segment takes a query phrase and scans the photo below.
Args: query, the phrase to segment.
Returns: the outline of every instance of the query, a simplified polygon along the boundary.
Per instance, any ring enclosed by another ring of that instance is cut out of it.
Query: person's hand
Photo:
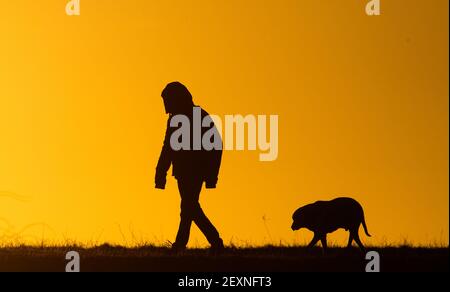
[[[218,182],[217,178],[213,179],[210,179],[206,180],[206,189],[216,189],[217,185],[217,180]]]
[[[166,174],[162,175],[157,173],[155,179],[155,188],[158,189],[164,190],[166,185]]]

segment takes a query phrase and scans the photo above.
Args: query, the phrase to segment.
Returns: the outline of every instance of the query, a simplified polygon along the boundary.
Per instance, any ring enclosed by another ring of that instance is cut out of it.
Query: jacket
[[[165,184],[165,178],[170,167],[173,166],[172,174],[177,180],[192,179],[200,179],[205,182],[208,188],[215,188],[217,183],[220,169],[223,151],[214,149],[210,151],[204,149],[203,144],[199,141],[202,146],[200,150],[194,150],[194,113],[186,114],[190,123],[190,131],[189,136],[190,140],[190,150],[182,150],[176,151],[171,148],[171,138],[175,131],[180,130],[171,126],[171,121],[176,116],[170,115],[169,117],[163,146],[156,170],[156,183]],[[205,133],[212,130],[218,134],[214,136],[220,138],[220,145],[222,145],[222,140],[213,122],[210,128],[201,127],[201,140]],[[207,112],[201,108],[201,121],[210,116]]]

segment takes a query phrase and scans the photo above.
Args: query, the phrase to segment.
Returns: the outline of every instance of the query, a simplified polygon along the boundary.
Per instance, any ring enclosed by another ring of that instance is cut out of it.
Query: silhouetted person
[[[222,156],[222,150],[215,150],[207,151],[202,148],[199,150],[193,150],[194,139],[193,130],[193,112],[194,108],[200,109],[194,105],[192,96],[186,87],[178,82],[174,82],[167,85],[162,94],[163,99],[166,112],[169,116],[164,143],[157,167],[155,181],[157,189],[165,189],[167,172],[172,164],[173,170],[173,175],[176,179],[181,197],[181,220],[175,243],[173,245],[173,250],[178,251],[185,249],[189,240],[191,226],[193,221],[198,226],[209,242],[213,251],[221,251],[223,248],[223,242],[217,230],[204,213],[199,202],[200,193],[205,182],[208,189],[215,189],[218,181],[218,177]],[[189,118],[190,124],[190,150],[183,150],[175,151],[171,146],[171,140],[172,134],[179,128],[174,128],[170,126],[171,120],[178,115],[183,115]],[[205,132],[209,130],[218,131],[212,122],[211,128],[202,128],[201,138]],[[201,108],[201,114],[202,119],[210,115]]]

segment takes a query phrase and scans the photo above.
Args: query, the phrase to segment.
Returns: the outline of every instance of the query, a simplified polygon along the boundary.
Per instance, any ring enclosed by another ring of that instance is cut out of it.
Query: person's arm
[[[217,150],[213,149],[215,150],[210,151],[208,157],[209,155],[209,159],[208,163],[210,163],[210,170],[207,174],[205,180],[207,189],[215,189],[217,186],[219,173],[221,165],[223,151],[221,150]],[[216,125],[213,125],[214,129],[215,132],[216,130],[216,137],[220,137],[220,134],[215,126]],[[223,142],[221,138],[220,141],[221,144],[223,149]]]
[[[222,156],[222,151],[220,150],[214,150],[210,152],[210,154],[211,172],[207,174],[206,181],[206,188],[209,189],[215,189],[217,186],[219,173],[221,164]]]
[[[170,124],[170,117],[169,119],[166,131],[163,147],[160,156],[156,169],[155,182],[155,187],[158,189],[165,189],[167,173],[172,163],[172,150],[170,144],[171,131]]]

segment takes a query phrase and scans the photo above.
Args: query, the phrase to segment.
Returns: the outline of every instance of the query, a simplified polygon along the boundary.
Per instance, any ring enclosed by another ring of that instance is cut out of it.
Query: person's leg
[[[192,196],[192,192],[189,191],[190,187],[189,187],[187,182],[178,180],[178,186],[181,198],[181,204],[180,223],[177,235],[176,240],[173,246],[176,249],[185,249],[188,243],[190,235],[190,231],[192,223],[193,218],[192,213],[193,215],[193,201],[195,201],[195,197]]]
[[[203,184],[203,182],[197,182],[194,188],[196,195],[196,204],[194,210],[193,216],[193,220],[198,227],[205,236],[212,247],[216,247],[221,248],[223,247],[223,242],[220,236],[218,231],[212,223],[208,218],[202,209],[200,205],[199,200],[200,195]]]
[[[198,208],[197,208],[193,218],[195,223],[206,237],[208,241],[212,246],[219,245],[223,245],[223,243],[220,237],[219,233],[215,227],[212,223],[207,217],[204,212],[201,208],[199,204],[198,203]]]
[[[203,180],[191,180],[189,181],[185,181],[181,183],[181,188],[186,197],[190,199],[186,202],[187,206],[185,208],[189,210],[191,218],[199,228],[205,236],[210,244],[214,247],[223,247],[223,242],[217,230],[211,222],[207,217],[201,207],[199,201],[200,194],[203,184]]]

